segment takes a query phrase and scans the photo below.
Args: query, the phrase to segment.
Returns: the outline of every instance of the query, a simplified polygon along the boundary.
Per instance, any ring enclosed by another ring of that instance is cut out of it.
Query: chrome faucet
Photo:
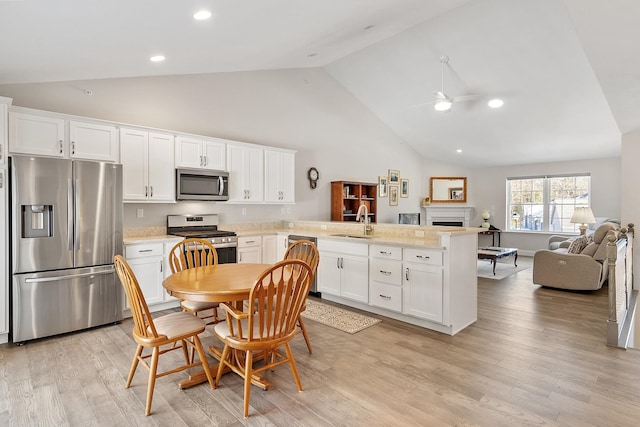
[[[356,217],[357,222],[362,220],[364,229],[363,228],[364,235],[365,235],[369,234],[372,230],[372,226],[368,223],[369,221],[368,209],[366,205],[365,204],[361,204],[358,209]],[[364,210],[364,215],[363,213]]]

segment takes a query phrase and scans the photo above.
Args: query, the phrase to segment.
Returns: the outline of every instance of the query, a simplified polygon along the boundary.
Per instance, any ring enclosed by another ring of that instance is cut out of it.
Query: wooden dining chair
[[[304,261],[309,265],[312,274],[311,279],[311,283],[314,280],[319,262],[319,253],[315,244],[308,240],[298,240],[289,245],[284,255],[284,260],[292,259],[296,259]],[[302,316],[300,315],[297,320],[297,324],[302,333],[308,349],[309,353],[312,353],[312,347],[310,341]],[[306,303],[301,310],[303,312],[306,308]]]
[[[256,280],[249,295],[248,311],[244,312],[225,303],[220,304],[220,308],[226,313],[226,322],[219,322],[214,328],[216,335],[224,345],[215,384],[219,384],[225,366],[244,378],[244,417],[248,416],[252,376],[266,370],[271,370],[281,364],[288,363],[299,391],[303,391],[289,342],[296,336],[296,321],[305,302],[310,288],[312,275],[311,270],[305,262],[298,260],[284,260],[275,264],[263,272]],[[264,364],[257,368],[253,366],[254,351],[264,356]],[[231,357],[231,350],[244,351],[244,365],[240,357]],[[279,349],[284,346],[284,353]]]
[[[132,361],[125,388],[129,388],[139,362],[149,371],[145,416],[150,414],[155,382],[157,378],[198,366],[202,366],[211,387],[215,389],[215,383],[210,371],[205,352],[198,335],[205,331],[205,323],[202,319],[185,312],[176,312],[153,319],[150,314],[148,307],[140,288],[138,281],[126,260],[118,254],[114,259],[115,268],[127,296],[134,322],[133,337],[137,344],[137,348]],[[185,364],[165,372],[157,373],[159,356],[179,348],[183,350]],[[195,363],[188,353],[187,346],[197,351],[200,361]],[[142,355],[144,348],[151,348],[151,354]],[[161,349],[161,346],[172,345],[168,348]],[[145,360],[150,358],[150,364]]]
[[[203,239],[193,238],[188,238],[176,244],[171,250],[169,254],[169,262],[170,268],[173,273],[187,269],[207,265],[216,265],[218,261],[217,251],[209,241]],[[181,300],[180,305],[183,310],[205,319],[208,325],[214,324],[220,321],[217,311],[218,303],[185,300]],[[209,311],[207,310],[212,310],[212,314],[207,314],[203,315],[198,313]]]

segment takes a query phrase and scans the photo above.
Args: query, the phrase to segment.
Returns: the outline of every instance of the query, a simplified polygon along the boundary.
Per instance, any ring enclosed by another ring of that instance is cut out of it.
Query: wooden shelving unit
[[[366,204],[369,215],[369,222],[374,223],[378,220],[376,219],[377,209],[377,183],[371,183],[344,181],[333,181],[331,184],[331,221],[355,221],[357,212],[361,204]]]

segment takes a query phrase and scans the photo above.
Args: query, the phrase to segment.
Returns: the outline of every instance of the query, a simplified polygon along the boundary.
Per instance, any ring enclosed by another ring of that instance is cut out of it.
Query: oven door
[[[237,261],[237,245],[229,246],[231,245],[222,244],[224,245],[214,245],[215,248],[218,255],[218,264],[234,263],[238,262]]]

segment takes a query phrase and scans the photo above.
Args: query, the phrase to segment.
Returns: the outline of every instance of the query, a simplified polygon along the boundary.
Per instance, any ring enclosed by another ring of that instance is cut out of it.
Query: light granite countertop
[[[415,226],[392,224],[373,224],[373,233],[365,237],[347,237],[343,235],[363,236],[363,228],[362,224],[352,223],[309,221],[284,222],[257,223],[234,225],[219,225],[220,229],[235,231],[238,236],[277,235],[297,234],[298,235],[367,244],[384,244],[430,248],[441,248],[440,239],[442,235],[470,234],[476,234],[484,230],[479,228],[445,227]],[[148,228],[126,229],[124,243],[129,244],[180,240],[177,236],[166,235],[166,227],[150,227]]]

